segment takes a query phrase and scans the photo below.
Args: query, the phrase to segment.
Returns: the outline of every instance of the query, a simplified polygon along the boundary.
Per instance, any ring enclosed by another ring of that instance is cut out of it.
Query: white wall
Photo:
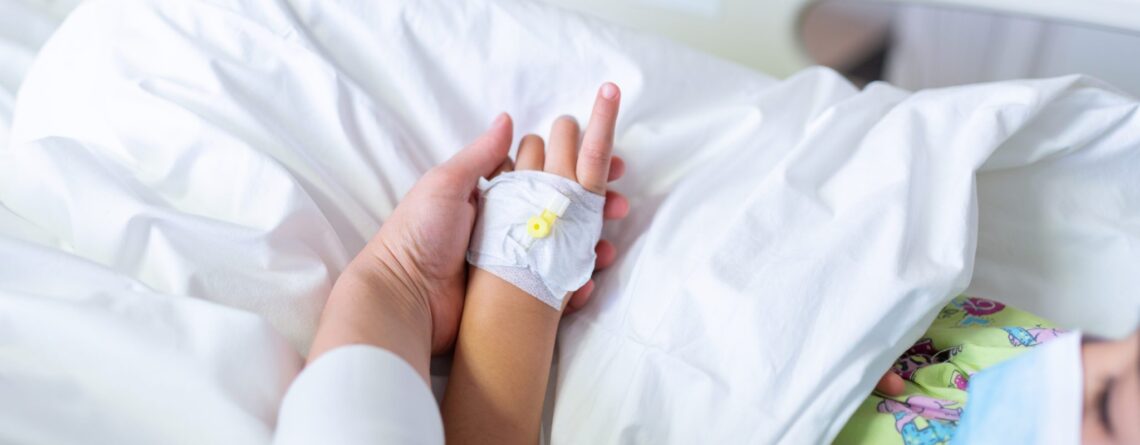
[[[902,6],[896,12],[893,28],[892,46],[886,69],[886,80],[906,88],[915,89],[1019,78],[1048,77],[1077,73],[1090,74],[1140,97],[1140,34],[1082,25],[974,11],[921,6]]]

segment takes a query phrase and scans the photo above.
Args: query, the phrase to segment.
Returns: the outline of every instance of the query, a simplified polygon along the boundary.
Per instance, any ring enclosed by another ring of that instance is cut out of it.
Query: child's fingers
[[[624,160],[620,156],[612,155],[610,163],[610,168],[608,176],[608,181],[611,182],[618,180],[624,175],[626,168]]]
[[[619,193],[612,191],[607,191],[605,194],[605,201],[603,209],[603,215],[604,219],[621,219],[626,217],[629,212],[629,204],[628,199]]]
[[[561,118],[555,124],[550,143],[551,152],[546,163],[546,171],[578,180],[581,185],[594,193],[605,194],[606,200],[602,216],[611,219],[621,218],[628,214],[629,204],[625,197],[615,192],[606,193],[606,183],[619,178],[624,174],[625,164],[621,159],[612,157],[614,131],[620,100],[620,90],[610,82],[601,87],[582,142],[581,150],[577,150],[577,130],[573,133],[575,137],[572,141],[567,137],[569,132],[559,133]],[[617,251],[612,243],[602,240],[595,247],[595,269],[599,270],[610,266],[616,261]],[[584,307],[595,287],[595,280],[589,280],[584,286],[569,297],[566,313],[571,313]],[[568,166],[571,174],[565,174],[563,168]],[[571,163],[562,165],[568,159]]]
[[[528,134],[522,138],[520,142],[515,164],[517,170],[542,170],[544,167],[545,149],[543,139],[539,136],[532,134]]]
[[[901,377],[893,371],[887,371],[876,385],[875,390],[885,395],[892,396],[900,396],[905,390],[905,383]]]
[[[611,83],[606,83],[599,90],[591,117],[583,138],[581,149],[578,153],[576,171],[578,180],[581,185],[592,192],[601,194],[605,191],[607,180],[609,176],[614,134],[620,101],[620,92],[617,86]]]
[[[572,116],[562,116],[555,120],[548,143],[545,161],[545,172],[556,174],[576,181],[575,166],[577,155],[578,140],[580,130],[577,122]]]
[[[503,173],[512,171],[516,168],[513,162],[509,157],[503,160],[500,165],[491,175],[486,177],[489,179],[493,178]]]

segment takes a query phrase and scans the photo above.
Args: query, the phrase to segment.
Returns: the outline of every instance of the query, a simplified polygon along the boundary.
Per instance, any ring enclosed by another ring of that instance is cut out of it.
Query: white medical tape
[[[595,248],[601,233],[604,198],[585,189],[575,181],[552,174],[535,171],[518,171],[501,174],[491,181],[480,179],[479,211],[467,255],[468,262],[505,280],[556,309],[561,309],[566,294],[583,286],[590,279],[595,263]]]

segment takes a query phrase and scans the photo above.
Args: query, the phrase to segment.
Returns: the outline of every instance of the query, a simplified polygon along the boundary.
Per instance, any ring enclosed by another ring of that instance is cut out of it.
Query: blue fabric
[[[1082,383],[1079,334],[1073,333],[1040,346],[1031,351],[977,373],[970,381],[966,406],[950,445],[1011,444],[1058,444],[1079,443]]]

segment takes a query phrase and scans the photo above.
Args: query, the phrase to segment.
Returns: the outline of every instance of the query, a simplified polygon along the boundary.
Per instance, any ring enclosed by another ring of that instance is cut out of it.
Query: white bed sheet
[[[967,288],[1092,332],[1118,334],[1134,327],[1140,312],[1140,183],[1140,117],[1134,100],[1090,79],[1075,77],[973,86],[911,94],[879,83],[859,92],[830,70],[811,69],[782,82],[668,43],[534,3],[503,0],[396,2],[213,0],[190,1],[92,0],[79,8],[49,42],[24,82],[9,145],[0,156],[0,395],[0,442],[256,443],[270,440],[281,395],[299,368],[330,283],[420,175],[478,134],[500,110],[514,114],[518,132],[542,132],[563,112],[585,117],[594,88],[609,79],[625,89],[617,150],[629,163],[629,176],[616,184],[633,203],[631,218],[605,230],[623,252],[616,267],[600,276],[596,299],[560,331],[553,443],[815,443],[832,439],[881,373],[912,342],[948,297]]]
[[[17,90],[38,49],[57,27],[73,2],[44,0],[0,0],[0,149],[7,143]]]

